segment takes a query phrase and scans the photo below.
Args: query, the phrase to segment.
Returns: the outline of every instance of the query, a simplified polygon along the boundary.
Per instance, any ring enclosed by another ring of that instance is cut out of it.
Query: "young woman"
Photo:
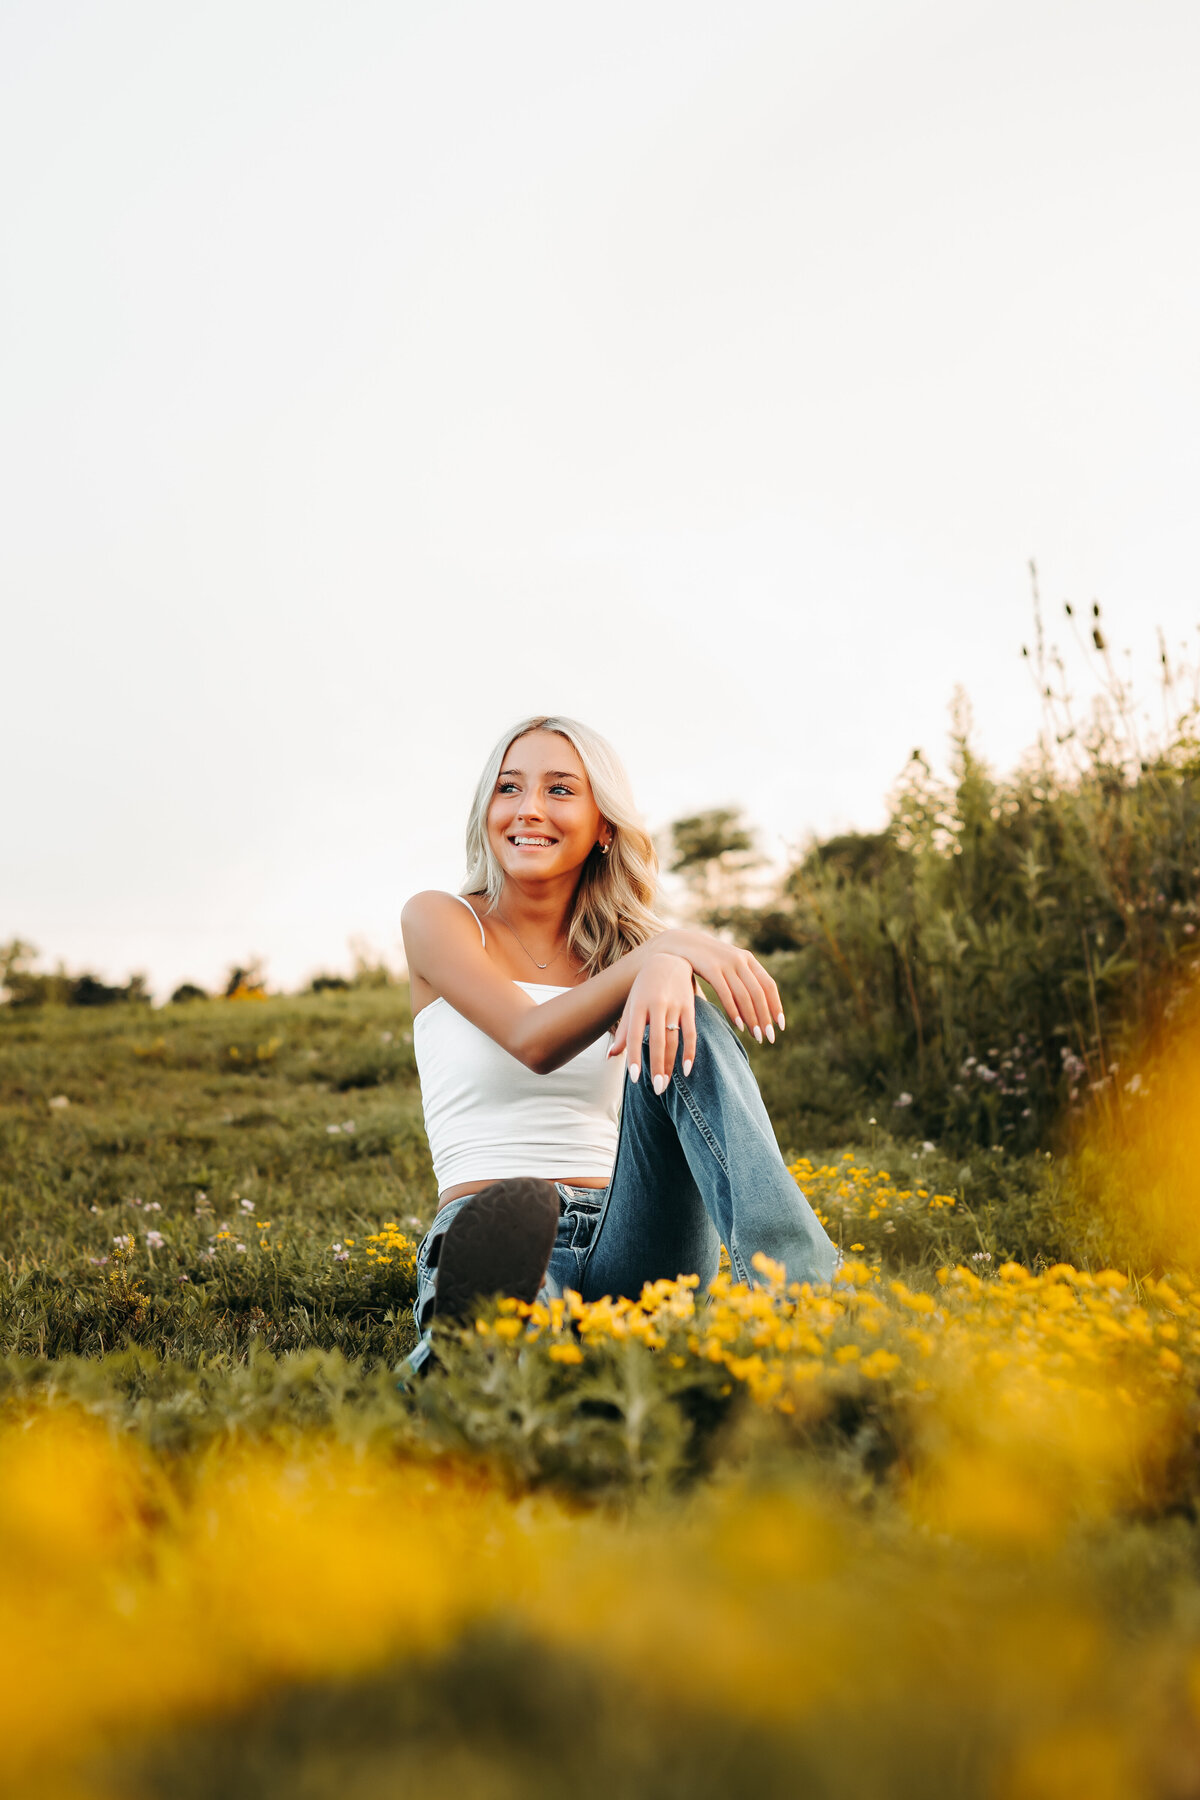
[[[573,1288],[586,1298],[639,1294],[646,1281],[694,1273],[707,1286],[725,1243],[736,1278],[753,1282],[752,1258],[760,1251],[785,1265],[789,1279],[827,1281],[838,1254],[786,1169],[737,1031],[772,1041],[785,1023],[775,982],[753,955],[698,930],[664,930],[653,911],[657,865],[652,843],[633,806],[625,772],[605,739],[567,717],[535,717],[502,737],[481,775],[467,829],[468,874],[462,895],[424,891],[402,913],[424,1113],[439,1192],[438,1213],[418,1252],[416,1370],[429,1358],[429,1321],[438,1313],[461,1317],[480,1296],[503,1291],[527,1300]],[[696,976],[712,986],[726,1015],[697,993]]]

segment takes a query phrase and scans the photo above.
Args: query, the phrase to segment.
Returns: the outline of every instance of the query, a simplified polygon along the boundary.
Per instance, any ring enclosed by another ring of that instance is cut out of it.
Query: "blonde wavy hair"
[[[590,727],[563,716],[534,716],[521,722],[502,735],[485,763],[473,800],[466,833],[467,877],[461,891],[464,896],[484,893],[494,908],[503,890],[503,872],[488,840],[487,817],[506,753],[514,742],[533,731],[544,730],[563,736],[576,750],[590,783],[597,806],[614,833],[607,856],[595,845],[583,866],[568,931],[568,947],[589,978],[664,929],[654,910],[659,865],[653,842],[635,806],[626,770],[610,744]]]

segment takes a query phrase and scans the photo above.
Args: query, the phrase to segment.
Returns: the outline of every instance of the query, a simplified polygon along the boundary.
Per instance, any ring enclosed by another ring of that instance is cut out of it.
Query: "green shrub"
[[[170,997],[171,1004],[180,1004],[209,998],[206,991],[192,982],[184,982],[173,991]]]
[[[789,1022],[782,1048],[755,1061],[782,1139],[796,1146],[862,1131],[871,1114],[896,1135],[1027,1152],[1054,1143],[1061,1120],[1107,1083],[1159,1021],[1171,995],[1200,971],[1200,757],[1189,731],[1152,759],[1138,759],[1110,735],[1095,738],[1083,765],[1062,770],[1043,757],[1007,780],[992,776],[959,732],[951,782],[939,783],[917,754],[895,794],[885,832],[847,835],[813,845],[765,906],[710,913],[773,963]]]

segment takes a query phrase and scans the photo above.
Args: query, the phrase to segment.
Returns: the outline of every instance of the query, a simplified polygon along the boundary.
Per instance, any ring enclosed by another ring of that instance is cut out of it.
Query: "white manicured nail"
[[[661,1095],[668,1085],[668,1076],[660,1074],[653,1078],[653,1088],[656,1095]]]
[[[766,1029],[767,1040],[773,1044],[775,1041],[775,1033],[773,1028],[769,1023]]]
[[[685,1059],[683,1066],[683,1073],[686,1079],[689,1076],[693,1065],[691,1059]]]
[[[756,1025],[753,1028],[753,1035],[760,1046],[763,1042],[763,1034],[761,1028]]]
[[[631,1063],[629,1067],[629,1078],[635,1085],[639,1079],[640,1071],[640,1065]]]
[[[781,1031],[785,1028],[785,1018],[783,1013],[781,1010],[777,1016],[778,1025]]]
[[[739,1015],[735,1019],[736,1028],[740,1031],[745,1031],[744,1022]]]

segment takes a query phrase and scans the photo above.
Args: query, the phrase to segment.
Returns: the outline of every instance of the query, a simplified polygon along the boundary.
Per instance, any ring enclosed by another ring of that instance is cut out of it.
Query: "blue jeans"
[[[788,1280],[828,1282],[838,1264],[838,1253],[785,1166],[743,1046],[718,1007],[696,999],[697,1050],[691,1074],[684,1078],[680,1056],[663,1095],[654,1095],[644,1040],[641,1078],[636,1084],[626,1078],[616,1161],[607,1189],[589,1189],[556,1183],[563,1208],[541,1298],[557,1297],[571,1287],[587,1302],[610,1294],[637,1298],[646,1282],[695,1273],[702,1292],[717,1274],[721,1243],[728,1248],[734,1280],[756,1283],[751,1259],[760,1252],[785,1265]],[[426,1361],[436,1273],[428,1265],[429,1249],[469,1199],[468,1195],[441,1208],[418,1251],[415,1316],[422,1338],[408,1362],[414,1371]]]

